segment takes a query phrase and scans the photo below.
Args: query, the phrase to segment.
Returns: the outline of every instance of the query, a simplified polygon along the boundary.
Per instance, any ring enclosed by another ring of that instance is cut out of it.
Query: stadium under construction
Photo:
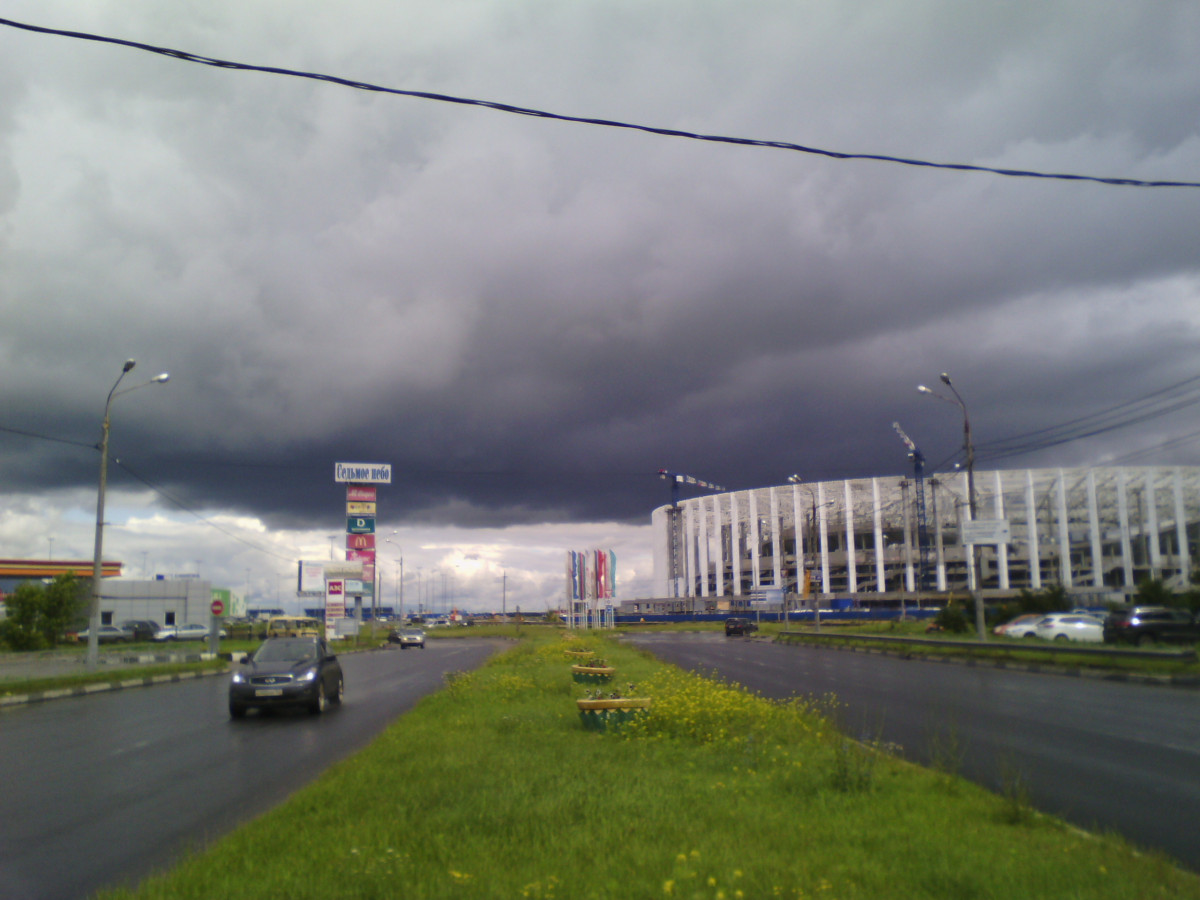
[[[899,476],[791,484],[681,499],[653,511],[654,599],[622,613],[714,613],[775,606],[786,598],[792,609],[805,596],[869,606],[942,602],[946,594],[979,590],[985,599],[1059,585],[1086,605],[1125,599],[1144,578],[1162,579],[1172,586],[1188,585],[1200,548],[1200,466],[1021,469],[974,472],[975,516],[971,516],[966,472],[917,480]]]

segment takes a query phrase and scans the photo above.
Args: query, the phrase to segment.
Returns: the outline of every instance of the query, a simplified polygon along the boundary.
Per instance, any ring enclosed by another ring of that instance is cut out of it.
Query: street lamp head
[[[939,377],[944,384],[948,386],[952,386],[950,377],[949,377],[948,373],[942,372]]]
[[[793,474],[787,477],[788,482],[794,484],[798,484],[802,483],[802,478],[797,474]]]
[[[123,369],[123,373],[127,373],[135,367],[136,363],[135,359],[128,359],[124,364]]]
[[[169,373],[162,373],[151,379],[151,383],[166,383],[170,377]]]
[[[927,386],[923,384],[919,384],[917,387],[917,391],[921,393],[934,393]]]

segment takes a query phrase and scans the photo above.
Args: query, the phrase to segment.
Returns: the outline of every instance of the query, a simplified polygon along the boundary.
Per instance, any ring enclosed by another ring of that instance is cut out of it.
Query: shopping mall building
[[[654,596],[666,599],[663,611],[722,611],[751,608],[751,600],[768,601],[792,594],[822,595],[863,605],[894,604],[939,592],[981,590],[985,597],[1061,584],[1077,599],[1121,600],[1144,578],[1161,578],[1172,584],[1186,584],[1200,553],[1200,467],[1099,467],[975,471],[976,513],[971,521],[966,472],[915,479],[895,476],[784,485],[694,497],[654,510]]]

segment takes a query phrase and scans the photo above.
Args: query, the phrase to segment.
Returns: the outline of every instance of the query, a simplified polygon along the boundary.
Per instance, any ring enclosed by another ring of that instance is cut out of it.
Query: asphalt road
[[[1193,690],[917,661],[803,645],[787,645],[715,635],[660,634],[638,635],[629,639],[662,659],[692,670],[715,672],[772,698],[837,695],[841,727],[856,737],[898,744],[904,756],[924,764],[951,756],[962,775],[993,790],[1001,790],[1018,772],[1035,807],[1087,829],[1116,831],[1138,846],[1162,851],[1191,869],[1200,872],[1200,694]]]
[[[204,844],[270,808],[337,761],[362,748],[398,716],[442,685],[444,672],[473,670],[502,646],[500,642],[474,639],[430,640],[425,651],[393,649],[341,655],[346,685],[345,703],[318,717],[302,713],[230,721],[227,710],[227,677],[216,677],[18,707],[0,714],[0,896],[8,900],[77,900],[103,887],[135,882],[154,870],[168,867],[184,850]]]

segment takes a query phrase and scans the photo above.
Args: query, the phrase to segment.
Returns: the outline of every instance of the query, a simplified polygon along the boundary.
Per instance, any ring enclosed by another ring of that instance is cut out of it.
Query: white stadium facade
[[[1145,578],[1160,578],[1172,585],[1187,585],[1200,547],[1200,466],[1024,469],[975,472],[976,514],[972,523],[965,472],[916,479],[898,476],[790,484],[687,498],[653,511],[654,590],[658,612],[717,612],[751,608],[751,601],[805,594],[851,600],[857,605],[895,605],[937,593],[979,590],[985,598],[1061,585],[1075,597],[1099,602],[1123,599]],[[976,542],[964,544],[964,529]]]

